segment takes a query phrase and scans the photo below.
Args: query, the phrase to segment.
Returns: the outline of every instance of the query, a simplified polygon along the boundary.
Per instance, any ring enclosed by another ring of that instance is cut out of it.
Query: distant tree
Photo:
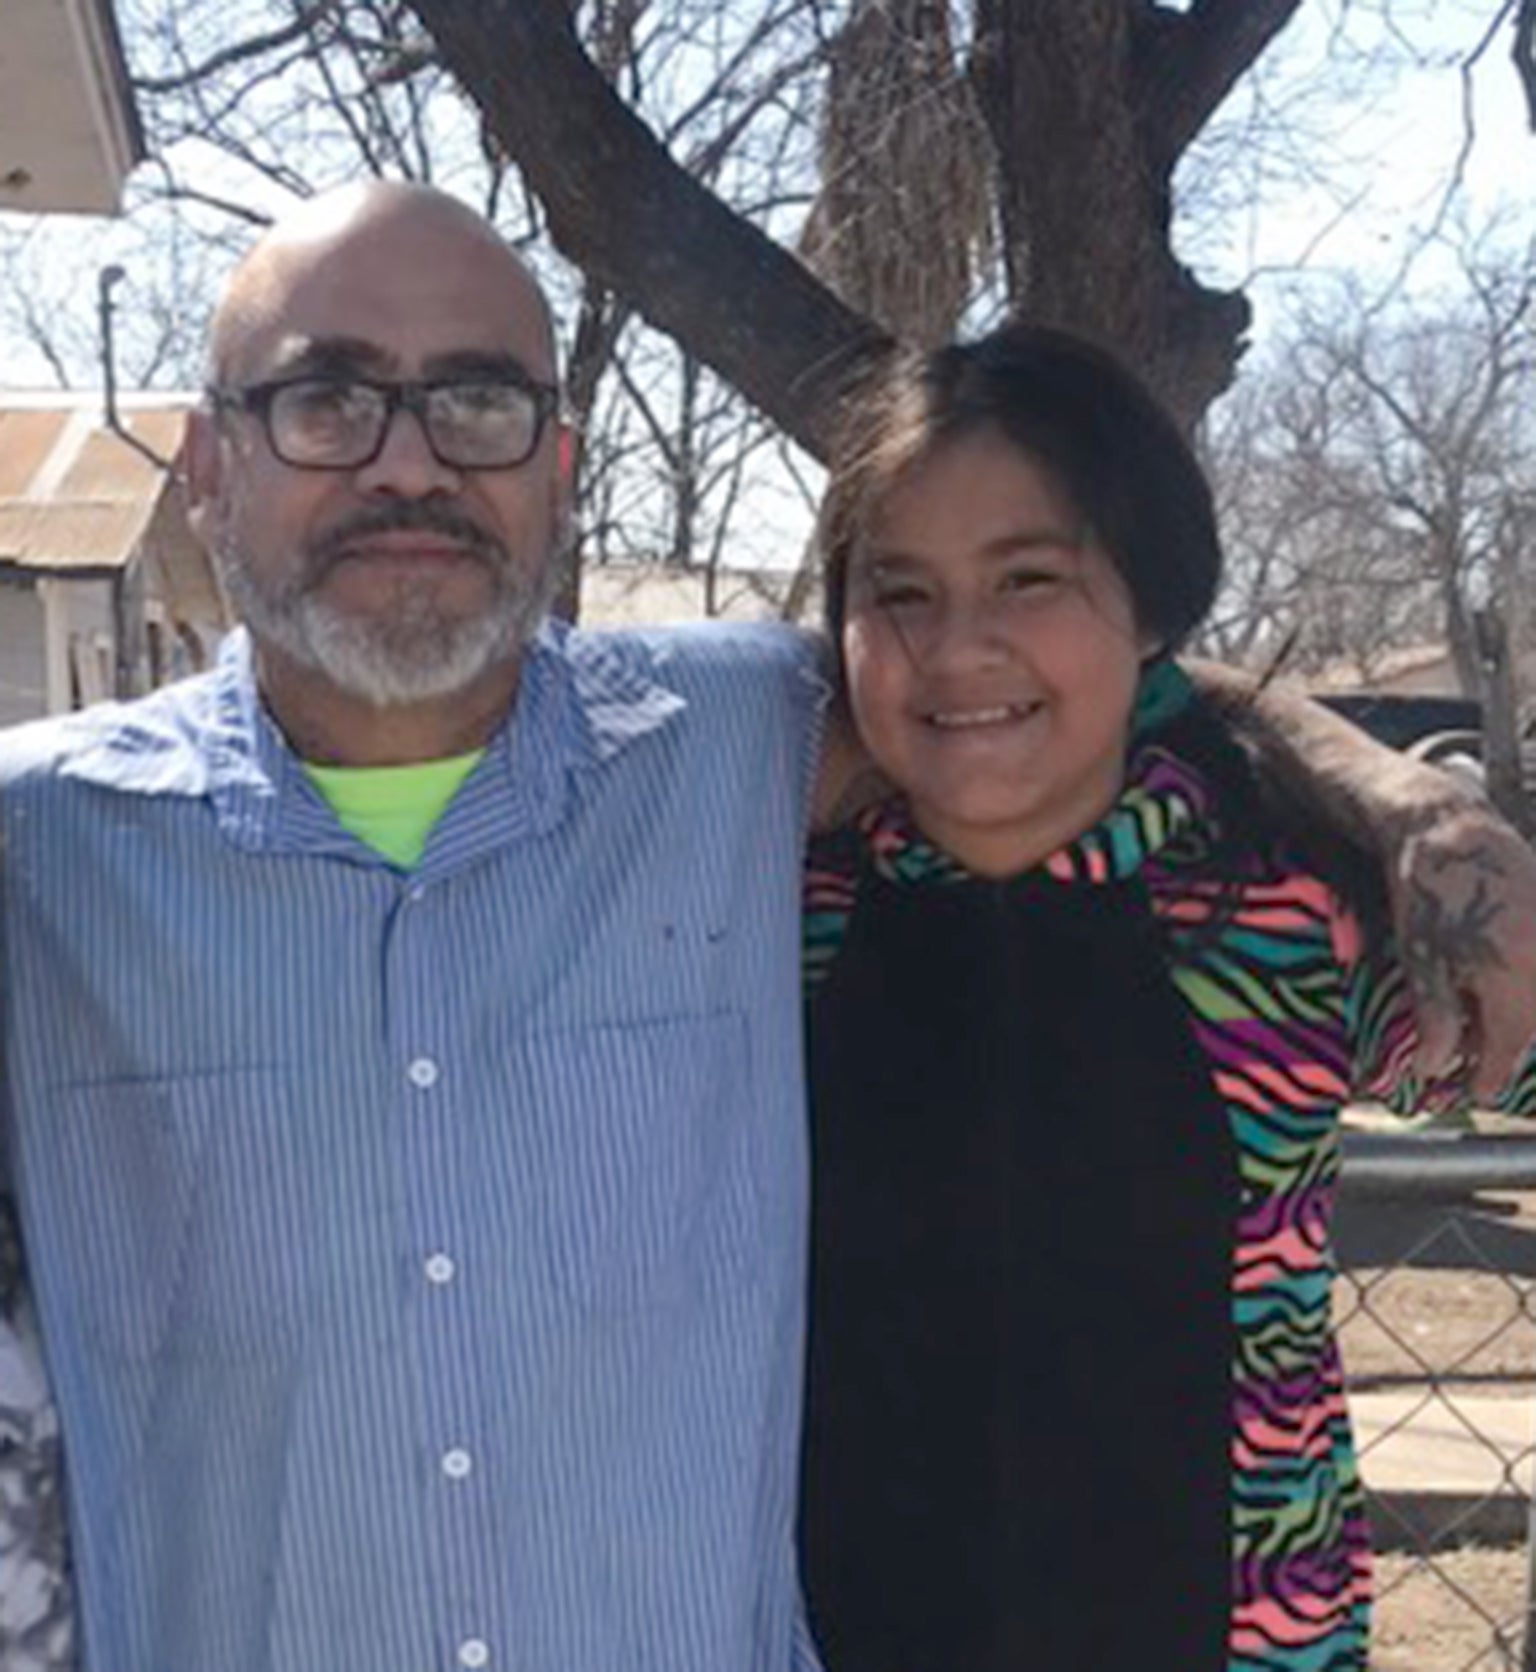
[[[1210,447],[1233,565],[1233,583],[1217,617],[1215,647],[1259,659],[1288,644],[1293,664],[1303,668],[1349,659],[1366,675],[1384,652],[1414,639],[1444,638],[1465,692],[1483,704],[1490,783],[1504,810],[1528,827],[1517,744],[1532,696],[1519,672],[1521,653],[1536,649],[1531,622],[1536,593],[1536,246],[1500,250],[1466,237],[1459,246],[1459,290],[1435,307],[1382,307],[1347,283],[1313,305],[1275,351],[1271,371],[1213,417]]]

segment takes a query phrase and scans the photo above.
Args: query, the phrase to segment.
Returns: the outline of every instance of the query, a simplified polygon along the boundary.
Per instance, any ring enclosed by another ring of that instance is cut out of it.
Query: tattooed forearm
[[[1525,1057],[1536,1034],[1536,855],[1521,836],[1486,806],[1421,818],[1387,869],[1394,886],[1394,914],[1399,948],[1414,990],[1423,1065],[1430,1075],[1443,1073],[1458,1061],[1469,1068],[1472,1093],[1494,1098]]]
[[[1498,894],[1497,882],[1507,875],[1496,856],[1476,849],[1464,854],[1430,858],[1426,863],[1436,882],[1434,887],[1422,876],[1413,882],[1405,922],[1403,954],[1415,979],[1423,990],[1447,991],[1455,976],[1474,968],[1504,967],[1505,961],[1495,934],[1506,904]],[[1466,874],[1465,879],[1449,874],[1454,866]],[[1448,897],[1448,884],[1457,898]]]

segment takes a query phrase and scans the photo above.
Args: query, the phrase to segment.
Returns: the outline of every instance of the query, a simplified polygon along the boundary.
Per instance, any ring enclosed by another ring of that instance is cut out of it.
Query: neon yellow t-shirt
[[[305,774],[333,811],[341,825],[397,867],[408,871],[418,864],[431,831],[465,779],[483,757],[484,749],[461,755],[402,766],[342,767],[303,762]]]

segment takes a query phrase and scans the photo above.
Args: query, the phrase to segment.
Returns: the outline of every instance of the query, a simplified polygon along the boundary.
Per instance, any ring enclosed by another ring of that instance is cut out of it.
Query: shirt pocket
[[[282,1071],[257,1069],[70,1086],[59,1093],[58,1114],[36,1149],[31,1234],[46,1245],[33,1258],[46,1262],[61,1296],[60,1315],[77,1317],[89,1350],[134,1360],[153,1359],[166,1350],[190,1359],[258,1360],[286,1349],[313,1320],[316,1251],[309,1229],[317,1214],[316,1181],[288,1139],[298,1125]]]
[[[753,1269],[761,1215],[752,1156],[757,1105],[752,1086],[748,1028],[739,1011],[632,1024],[542,1032],[527,1038],[520,1052],[520,1077],[533,1147],[528,1159],[541,1243],[556,1288],[583,1305],[599,1309],[651,1307],[696,1294],[700,1287],[737,1281]]]

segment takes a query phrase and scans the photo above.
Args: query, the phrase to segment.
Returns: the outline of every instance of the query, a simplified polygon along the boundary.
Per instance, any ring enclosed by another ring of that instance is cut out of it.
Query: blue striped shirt
[[[243,635],[212,674],[133,704],[15,730],[0,740],[4,853],[8,1155],[66,1448],[84,1654],[93,1672],[784,1672],[802,1653],[793,1556],[806,1188],[796,959],[798,859],[821,691],[799,639],[764,629],[595,637],[548,629],[527,658],[515,715],[443,815],[416,870],[404,875],[340,828],[259,706]]]

